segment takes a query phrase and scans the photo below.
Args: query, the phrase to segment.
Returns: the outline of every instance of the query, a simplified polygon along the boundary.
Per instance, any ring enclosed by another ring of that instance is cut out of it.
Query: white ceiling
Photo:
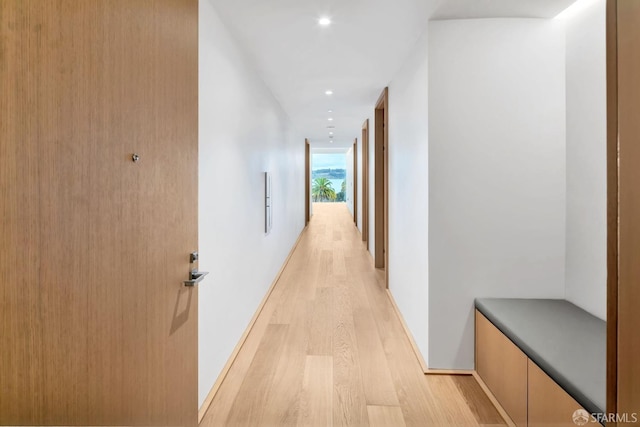
[[[350,147],[355,137],[359,137],[364,120],[371,117],[376,100],[408,57],[431,17],[442,19],[498,16],[553,17],[575,0],[267,0],[210,0],[243,49],[250,55],[262,77],[302,135],[310,140],[313,147]],[[321,27],[317,21],[322,16],[329,16],[332,20],[330,27]],[[329,130],[334,132],[333,143],[329,143]],[[331,96],[324,95],[329,88],[335,93]]]
[[[482,18],[501,17],[544,18],[550,19],[556,16],[576,0],[446,0],[440,5],[432,16],[432,20]]]
[[[345,147],[335,147],[333,146],[338,144],[332,144],[331,147],[320,147],[312,148],[311,150],[312,154],[345,154],[348,152],[349,148]]]

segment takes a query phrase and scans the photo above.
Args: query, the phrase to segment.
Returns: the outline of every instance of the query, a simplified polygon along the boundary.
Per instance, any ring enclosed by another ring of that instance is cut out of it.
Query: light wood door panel
[[[187,290],[182,285],[190,269],[188,254],[197,248],[197,1],[189,0],[35,1],[7,0],[0,3],[0,115],[0,209],[2,217],[0,236],[1,323],[3,342],[0,352],[0,424],[131,425],[196,425],[197,419],[197,289]],[[140,154],[140,162],[133,163],[132,154]]]
[[[37,84],[23,55],[32,40],[26,37],[20,37],[17,31],[9,31],[9,23],[18,21],[19,13],[3,1],[0,5],[0,101],[0,253],[0,333],[2,340],[0,347],[0,423],[8,424],[33,408],[33,416],[40,420],[42,413],[41,402],[43,398],[39,374],[43,356],[41,341],[42,332],[41,305],[38,288],[30,285],[38,281],[40,265],[39,255],[41,222],[38,213],[39,204],[38,146],[34,144],[23,144],[21,140],[30,140],[38,137],[38,129],[31,124],[30,115],[38,106],[37,100],[22,95]]]
[[[517,426],[527,426],[527,356],[476,309],[475,315],[476,327],[476,371]]]
[[[640,162],[640,82],[637,78],[640,74],[640,1],[617,1],[618,56],[618,118],[619,164],[619,273],[618,296],[617,413],[640,413],[640,335],[637,328],[640,323],[640,311],[638,307],[640,300],[640,262],[640,228],[637,223],[640,216],[640,170],[638,166]]]
[[[528,427],[573,427],[577,426],[572,417],[577,410],[585,411],[581,414],[589,414],[553,380],[534,363],[528,359]]]

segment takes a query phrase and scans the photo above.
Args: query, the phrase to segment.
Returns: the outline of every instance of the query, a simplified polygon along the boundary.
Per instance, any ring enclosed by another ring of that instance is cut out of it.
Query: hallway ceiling
[[[300,132],[311,141],[313,147],[350,147],[355,137],[359,137],[364,119],[371,118],[375,102],[408,57],[425,28],[430,17],[446,19],[497,16],[552,17],[575,0],[323,0],[210,0],[233,35],[255,64],[257,70]],[[319,26],[318,19],[324,16],[330,17],[333,23],[327,27]],[[329,131],[334,132],[333,144],[329,142]],[[324,93],[328,90],[334,91],[330,97]]]
[[[576,0],[446,0],[440,5],[432,16],[432,20],[486,18],[501,17],[544,18],[550,19],[556,16],[570,5]]]

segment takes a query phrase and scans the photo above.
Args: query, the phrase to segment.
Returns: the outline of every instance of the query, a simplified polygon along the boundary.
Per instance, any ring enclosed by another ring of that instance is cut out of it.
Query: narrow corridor
[[[202,427],[239,426],[404,426],[476,426],[505,425],[472,376],[424,375],[384,287],[383,274],[375,269],[345,204],[314,204],[312,219],[218,392],[202,422]]]

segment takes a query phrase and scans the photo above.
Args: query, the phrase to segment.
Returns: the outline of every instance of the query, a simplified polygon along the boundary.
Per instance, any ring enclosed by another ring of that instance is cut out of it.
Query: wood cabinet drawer
[[[522,427],[527,426],[527,364],[529,358],[476,309],[476,371],[517,426]]]
[[[529,359],[528,364],[528,427],[574,427],[578,424],[574,422],[573,416],[576,410],[583,410],[582,414],[588,414],[581,406],[552,379],[533,362]]]

